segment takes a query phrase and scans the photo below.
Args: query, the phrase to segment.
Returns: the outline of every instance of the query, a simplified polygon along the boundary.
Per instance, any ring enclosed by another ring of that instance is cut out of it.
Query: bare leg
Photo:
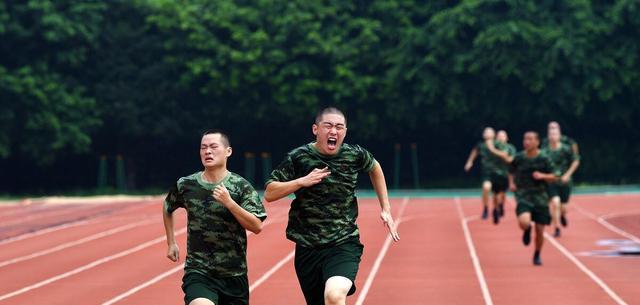
[[[552,220],[552,224],[555,229],[554,236],[559,238],[560,234],[560,217],[561,209],[560,198],[559,196],[555,196],[551,198],[549,206]]]
[[[492,186],[490,181],[484,181],[482,187],[482,195],[483,211],[482,218],[485,219],[488,217],[488,207],[489,195],[491,191],[491,186]]]
[[[197,298],[193,300],[188,304],[191,305],[216,305],[211,300],[204,298]]]
[[[540,224],[536,224],[535,227],[536,232],[535,243],[535,250],[533,260],[533,264],[537,266],[538,266],[542,265],[542,261],[540,257],[541,250],[544,242],[544,225]]]
[[[325,289],[324,293],[325,305],[345,305],[347,295],[353,284],[351,280],[347,278],[340,276],[333,276],[328,279],[325,284]]]

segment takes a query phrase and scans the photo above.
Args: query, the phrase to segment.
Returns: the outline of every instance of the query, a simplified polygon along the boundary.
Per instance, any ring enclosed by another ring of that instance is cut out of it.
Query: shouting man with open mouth
[[[369,174],[381,207],[381,217],[395,242],[399,239],[391,214],[385,179],[381,166],[368,151],[359,146],[343,143],[347,129],[345,116],[340,110],[330,107],[318,112],[312,131],[317,141],[299,147],[289,152],[285,159],[271,174],[266,184],[265,199],[270,202],[280,199],[295,192],[295,198],[291,204],[288,224],[286,232],[287,238],[296,243],[295,266],[297,276],[308,305],[344,305],[347,297],[355,292],[355,280],[362,254],[363,247],[359,239],[359,232],[356,222],[358,208],[355,193],[358,173],[363,171]]]

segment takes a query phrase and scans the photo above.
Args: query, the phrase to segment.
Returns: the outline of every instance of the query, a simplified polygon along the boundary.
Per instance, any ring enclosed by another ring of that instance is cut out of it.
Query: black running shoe
[[[482,219],[487,219],[488,217],[488,207],[485,206],[483,209],[482,215]]]
[[[561,215],[560,218],[560,222],[563,227],[567,227],[567,220],[565,216],[566,215]]]
[[[525,230],[524,230],[522,238],[522,241],[525,246],[527,246],[530,244],[531,238],[531,231],[532,227],[530,226]]]
[[[499,222],[500,217],[499,212],[500,211],[496,208],[495,207],[492,211],[493,223],[497,225]]]
[[[558,229],[556,226],[554,233],[554,237],[559,237],[561,236],[561,232],[559,227]]]
[[[542,264],[542,263],[539,252],[536,252],[535,254],[534,252],[533,263],[536,266],[541,266]]]

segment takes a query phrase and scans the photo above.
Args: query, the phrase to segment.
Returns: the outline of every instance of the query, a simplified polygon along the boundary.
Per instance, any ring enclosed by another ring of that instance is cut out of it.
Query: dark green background
[[[591,183],[634,183],[640,181],[640,133],[634,126],[640,116],[640,4],[637,0],[595,1],[242,1],[238,0],[28,1],[4,0],[0,5],[0,194],[52,193],[95,188],[99,156],[108,156],[109,184],[114,185],[115,155],[123,154],[128,175],[127,189],[165,188],[179,177],[199,170],[198,147],[200,133],[207,128],[223,128],[229,131],[235,151],[229,168],[244,174],[244,152],[271,152],[275,164],[293,147],[312,140],[310,128],[315,110],[328,104],[344,108],[349,118],[348,142],[361,144],[374,153],[391,179],[394,143],[403,144],[401,187],[413,187],[408,144],[418,143],[421,187],[452,187],[477,185],[477,171],[469,179],[462,170],[466,156],[486,125],[507,129],[519,148],[523,131],[533,129],[544,133],[548,120],[559,120],[565,133],[579,141],[583,161],[576,180]],[[256,163],[256,183],[261,184],[260,163]]]

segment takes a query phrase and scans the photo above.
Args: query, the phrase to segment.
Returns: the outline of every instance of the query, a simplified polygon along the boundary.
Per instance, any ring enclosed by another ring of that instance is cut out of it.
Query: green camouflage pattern
[[[290,181],[305,176],[314,169],[328,167],[332,173],[319,183],[310,187],[297,190],[289,212],[289,218],[286,234],[287,238],[302,246],[313,247],[337,244],[351,237],[359,237],[359,232],[356,222],[358,214],[357,200],[355,195],[358,173],[362,171],[368,172],[374,168],[375,160],[370,152],[357,145],[343,144],[337,154],[332,156],[321,155],[312,142],[291,151],[281,163],[272,172],[266,184],[276,181],[281,182]]]
[[[169,192],[164,202],[164,206],[167,212],[171,213],[179,208],[185,208],[188,216],[187,233],[187,255],[185,263],[185,272],[197,272],[214,277],[226,277],[243,275],[247,273],[246,253],[247,243],[246,231],[228,209],[214,199],[211,192],[219,184],[214,184],[203,181],[201,176],[202,171],[180,179]],[[228,190],[232,199],[243,208],[263,221],[266,217],[266,212],[258,194],[247,180],[234,173],[230,172],[222,182]]]
[[[509,164],[504,160],[498,157],[495,161],[496,163],[495,167],[493,171],[494,175],[502,177],[507,177],[509,172]],[[509,143],[495,142],[495,146],[498,150],[507,152],[508,156],[515,156],[517,152],[515,146]]]
[[[483,180],[487,180],[491,177],[499,172],[501,164],[504,162],[500,157],[492,153],[488,148],[484,141],[478,143],[475,147],[478,153],[480,160],[482,176]],[[495,143],[496,148],[500,149],[498,143]]]
[[[552,149],[550,145],[544,148],[544,152],[549,158],[551,162],[551,166],[554,174],[559,177],[563,175],[570,167],[574,160],[579,160],[579,156],[573,152],[572,148],[568,145],[561,143],[557,149]]]
[[[548,156],[542,151],[536,156],[531,158],[526,156],[526,152],[522,151],[516,154],[511,164],[511,171],[514,175],[516,187],[516,199],[518,203],[525,202],[535,205],[547,205],[549,200],[547,192],[547,183],[543,180],[537,180],[533,178],[533,172],[538,171],[544,173],[552,173],[551,162]]]

